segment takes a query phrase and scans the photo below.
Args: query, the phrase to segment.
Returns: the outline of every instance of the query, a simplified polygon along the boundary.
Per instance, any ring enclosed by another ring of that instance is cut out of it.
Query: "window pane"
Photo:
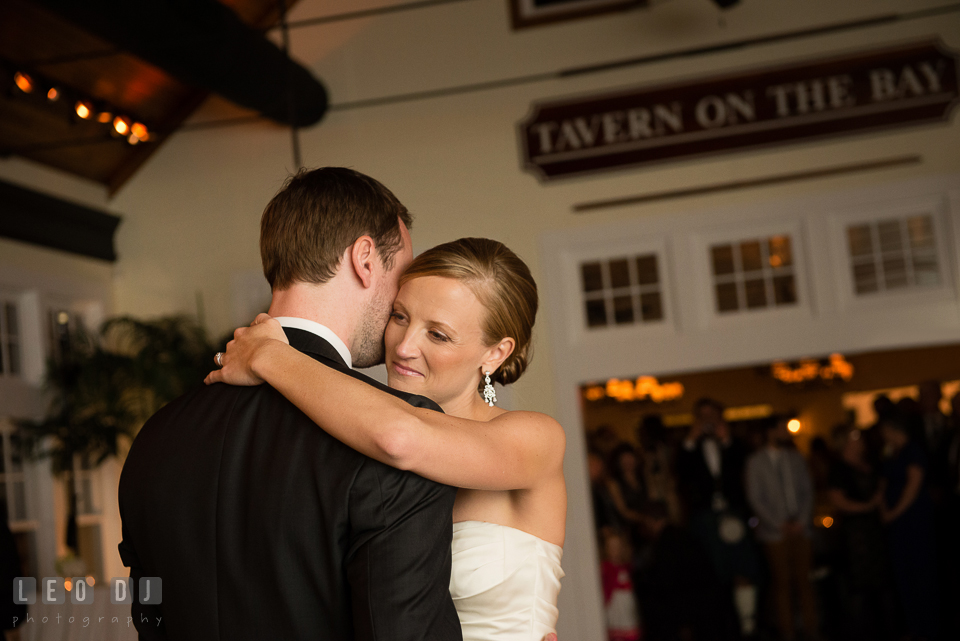
[[[77,528],[78,555],[83,561],[88,571],[99,583],[103,577],[103,566],[101,542],[102,539],[100,525],[84,525]]]
[[[899,220],[892,220],[878,223],[880,248],[882,252],[902,251],[902,241]]]
[[[737,311],[739,307],[736,285],[735,283],[716,284],[717,308],[719,312]]]
[[[776,305],[796,304],[797,298],[794,275],[783,275],[774,277],[773,281],[775,300]]]
[[[740,249],[742,264],[742,270],[745,272],[762,270],[761,247],[759,241],[748,241],[740,244]]]
[[[854,287],[857,294],[869,293],[878,291],[878,284],[876,270],[874,263],[870,262],[871,263],[854,264],[853,269]]]
[[[609,261],[610,276],[612,288],[624,288],[630,286],[628,259],[618,259]]]
[[[656,255],[652,255],[641,256],[637,258],[637,271],[640,285],[658,284],[659,280],[657,261]]]
[[[20,358],[19,347],[16,342],[11,340],[7,344],[8,364],[9,374],[16,375],[20,374]]]
[[[930,215],[911,217],[906,221],[911,247],[915,249],[932,249],[934,245],[933,221]]]
[[[884,284],[886,289],[892,289],[906,287],[908,283],[906,269],[906,263],[902,255],[895,255],[884,259],[882,264],[884,275]]]
[[[614,319],[616,324],[628,324],[634,322],[633,298],[629,296],[618,296],[613,299],[614,309]]]
[[[607,325],[607,319],[604,299],[598,300],[589,300],[585,302],[586,307],[587,323],[588,327],[595,327]]]
[[[99,525],[81,525],[77,527],[77,549],[78,555],[87,567],[87,570],[93,577],[99,583],[103,577],[103,552],[100,544],[103,538],[101,534]]]
[[[78,501],[79,505],[78,509],[79,513],[86,514],[95,514],[95,508],[92,483],[90,477],[82,478],[80,496],[78,496]]]
[[[913,259],[914,278],[916,285],[921,286],[938,285],[940,282],[939,273],[935,254],[930,253],[914,254]]]
[[[871,229],[869,225],[848,226],[848,237],[850,253],[853,257],[869,255],[873,253],[873,245],[871,233]]]
[[[585,263],[581,265],[582,278],[583,282],[583,291],[588,292],[597,291],[603,288],[601,265],[598,261],[593,263]]]
[[[21,446],[21,438],[19,433],[15,432],[10,435],[11,459],[11,472],[22,472],[22,460],[20,448]]]
[[[13,486],[13,494],[14,508],[11,515],[14,520],[25,520],[27,515],[25,489],[24,482],[20,481],[14,481]]]
[[[8,335],[15,336],[19,334],[18,324],[17,308],[15,304],[7,302],[5,306],[6,312],[6,330]]]
[[[642,316],[644,321],[654,321],[663,319],[663,310],[660,292],[643,293],[640,298]]]
[[[766,290],[766,285],[764,279],[753,279],[745,281],[746,304],[748,309],[766,307],[767,303]]]
[[[776,268],[792,265],[792,252],[790,236],[776,236],[770,238],[768,242],[769,263],[771,267]]]
[[[733,253],[733,249],[731,245],[721,245],[712,247],[712,253],[713,273],[716,275],[722,275],[734,273]]]

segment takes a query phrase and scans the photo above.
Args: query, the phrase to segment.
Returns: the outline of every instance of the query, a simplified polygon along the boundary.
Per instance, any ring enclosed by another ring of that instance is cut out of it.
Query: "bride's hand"
[[[229,342],[221,358],[222,368],[213,371],[204,379],[206,384],[221,382],[229,384],[247,386],[258,385],[264,382],[255,372],[254,359],[272,340],[290,344],[279,322],[266,314],[259,314],[250,327],[237,329],[234,334],[234,339]]]

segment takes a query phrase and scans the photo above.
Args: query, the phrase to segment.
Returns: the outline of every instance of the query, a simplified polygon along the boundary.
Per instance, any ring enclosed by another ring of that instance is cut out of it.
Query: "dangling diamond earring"
[[[488,406],[493,407],[497,401],[495,389],[491,382],[490,372],[485,372],[485,385],[483,391],[483,397]]]

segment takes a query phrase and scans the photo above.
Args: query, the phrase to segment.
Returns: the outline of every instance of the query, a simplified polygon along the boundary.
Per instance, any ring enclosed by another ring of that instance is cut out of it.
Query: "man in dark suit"
[[[696,401],[694,408],[694,422],[677,454],[678,488],[688,515],[705,510],[721,511],[727,508],[742,510],[747,505],[743,478],[746,454],[740,442],[733,438],[729,426],[723,418],[723,405],[711,398],[701,398]]]
[[[746,638],[755,635],[756,582],[759,569],[758,560],[746,527],[747,502],[744,484],[745,450],[739,441],[734,438],[724,417],[724,408],[717,400],[702,397],[694,404],[694,422],[677,455],[676,465],[679,491],[684,504],[690,529],[710,558],[719,581],[728,587],[740,619],[741,631]]]
[[[235,387],[220,384],[199,388],[170,403],[147,422],[133,444],[121,475],[119,497],[123,528],[122,559],[131,569],[134,592],[132,614],[141,639],[213,640],[320,639],[461,640],[460,625],[449,592],[454,489],[375,462],[336,441],[269,386]],[[403,270],[412,259],[409,213],[385,187],[368,177],[348,169],[324,168],[295,175],[267,206],[261,224],[261,258],[274,295],[269,312],[284,325],[290,344],[322,363],[366,381],[417,406],[440,410],[431,400],[393,391],[351,370],[382,362],[382,337]],[[162,603],[155,605],[138,603],[140,577],[162,578]]]

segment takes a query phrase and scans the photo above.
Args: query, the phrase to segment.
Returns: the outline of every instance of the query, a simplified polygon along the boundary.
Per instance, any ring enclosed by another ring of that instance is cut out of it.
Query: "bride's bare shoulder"
[[[542,445],[558,452],[562,458],[565,448],[566,437],[563,428],[558,421],[546,414],[538,412],[519,410],[514,411],[506,411],[495,419],[500,421],[509,422],[510,426],[523,430]]]

